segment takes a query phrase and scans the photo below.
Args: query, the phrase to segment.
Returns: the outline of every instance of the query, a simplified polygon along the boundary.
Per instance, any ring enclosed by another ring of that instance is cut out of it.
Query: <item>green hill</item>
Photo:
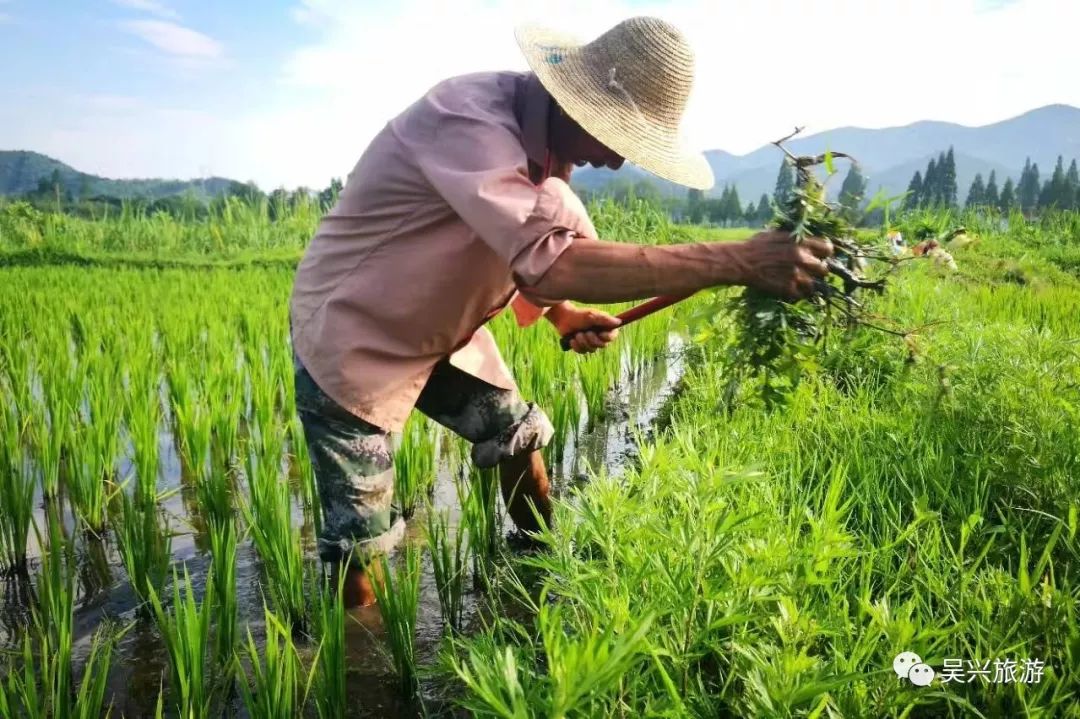
[[[189,194],[203,200],[222,195],[241,184],[226,178],[215,177],[193,180],[155,179],[130,179],[120,180],[104,178],[79,171],[57,160],[39,153],[28,151],[0,151],[0,195],[16,196],[34,192],[42,180],[50,181],[54,174],[58,177],[62,192],[69,196],[81,198],[108,196],[127,199],[142,198],[154,200],[172,196]]]

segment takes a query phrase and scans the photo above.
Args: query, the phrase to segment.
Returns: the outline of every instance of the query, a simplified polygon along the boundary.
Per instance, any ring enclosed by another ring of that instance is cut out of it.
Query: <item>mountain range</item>
[[[991,171],[996,171],[999,189],[1008,176],[1016,182],[1027,158],[1039,165],[1041,179],[1049,177],[1060,154],[1067,164],[1073,158],[1080,158],[1080,108],[1064,105],[1049,105],[997,123],[976,127],[933,121],[923,121],[900,127],[877,129],[845,127],[793,139],[785,145],[795,154],[819,154],[828,150],[844,152],[855,157],[868,181],[868,196],[882,189],[892,196],[904,192],[916,171],[925,172],[928,161],[952,146],[954,150],[960,199],[962,203],[977,172],[981,173],[985,182]],[[767,144],[748,154],[738,156],[718,149],[704,152],[716,178],[716,185],[706,196],[719,195],[725,185],[735,184],[744,203],[773,192],[783,154],[773,145]],[[687,189],[661,179],[629,164],[617,171],[587,167],[574,171],[572,184],[579,189],[600,191],[616,182],[648,181],[665,195],[684,196]],[[838,177],[828,184],[833,194],[838,193],[841,179],[846,170],[844,163],[837,161]]]
[[[41,179],[50,180],[56,172],[62,190],[80,197],[106,196],[127,199],[140,197],[152,200],[189,193],[201,199],[216,197],[224,193],[237,183],[226,178],[214,177],[191,180],[159,179],[109,179],[78,171],[60,161],[39,153],[28,151],[0,151],[0,195],[22,195],[37,190]]]
[[[976,128],[944,122],[923,121],[900,127],[877,129],[844,127],[794,139],[786,145],[795,154],[818,154],[827,150],[842,151],[858,159],[862,173],[868,178],[868,196],[882,189],[892,196],[905,191],[915,171],[924,171],[929,160],[952,146],[954,150],[961,203],[977,172],[986,180],[992,170],[996,172],[999,188],[1009,176],[1016,182],[1027,158],[1038,164],[1042,179],[1049,177],[1060,154],[1068,161],[1080,157],[1080,108],[1060,104],[1042,107],[1010,119]],[[114,180],[84,173],[48,156],[28,151],[0,151],[0,195],[19,195],[36,190],[40,180],[58,172],[63,188],[77,196],[144,197],[154,199],[191,192],[201,198],[218,196],[236,184],[230,179],[215,177],[193,180]],[[772,194],[782,158],[780,150],[769,143],[746,155],[735,155],[718,149],[704,152],[716,178],[716,188],[705,194],[718,196],[726,184],[735,185],[744,204],[764,194]],[[577,189],[597,192],[619,183],[649,181],[664,195],[684,197],[687,189],[654,176],[629,163],[617,171],[587,167],[574,171],[571,184]],[[827,185],[834,196],[839,191],[840,177]],[[846,172],[843,162],[836,162],[839,174]]]

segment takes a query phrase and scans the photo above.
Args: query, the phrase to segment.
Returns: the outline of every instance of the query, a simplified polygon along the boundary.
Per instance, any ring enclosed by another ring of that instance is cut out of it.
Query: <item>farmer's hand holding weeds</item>
[[[794,242],[790,233],[779,230],[770,230],[759,233],[741,244],[743,250],[735,254],[735,258],[740,264],[741,278],[737,283],[792,301],[810,296],[815,290],[815,278],[822,278],[828,275],[829,269],[826,259],[833,256],[833,245],[826,239],[808,238],[800,243]]]

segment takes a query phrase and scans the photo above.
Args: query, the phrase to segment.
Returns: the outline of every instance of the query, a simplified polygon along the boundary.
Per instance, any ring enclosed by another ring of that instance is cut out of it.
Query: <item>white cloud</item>
[[[122,21],[121,27],[167,54],[179,58],[199,60],[214,60],[223,56],[223,48],[221,44],[207,35],[175,23],[159,20]]]
[[[697,53],[696,83],[683,125],[689,141],[698,147],[747,152],[804,124],[807,134],[841,126],[886,127],[932,118],[977,126],[997,121],[1056,101],[1080,105],[1080,88],[1072,77],[1080,57],[1070,33],[1080,22],[1080,4],[1070,0],[1027,0],[1002,6],[991,13],[979,12],[983,0],[818,0],[776,0],[720,5],[713,0],[622,2],[615,0],[551,0],[543,6],[543,24],[573,32],[588,41],[630,15],[647,14],[666,18],[683,30]],[[319,41],[296,49],[284,62],[278,87],[269,86],[267,106],[237,121],[236,135],[246,139],[242,162],[267,184],[324,184],[331,175],[345,175],[382,125],[445,76],[480,70],[527,69],[513,38],[513,26],[540,13],[532,0],[407,1],[395,9],[339,0],[304,0],[292,10],[295,19],[323,31]]]
[[[172,9],[155,0],[111,0],[114,4],[128,8],[148,13],[164,19],[175,20],[179,19],[178,13]]]
[[[259,81],[265,100],[245,114],[227,113],[207,104],[200,110],[164,109],[123,96],[88,91],[68,113],[0,107],[0,117],[10,115],[9,143],[51,153],[83,169],[115,176],[190,176],[206,172],[259,182],[265,188],[281,185],[319,187],[349,172],[374,134],[439,79],[477,70],[527,69],[511,33],[517,22],[536,18],[589,40],[629,15],[654,13],[673,22],[686,33],[697,54],[696,82],[684,122],[686,135],[695,146],[745,153],[804,124],[807,134],[841,126],[885,127],[931,118],[980,126],[1056,101],[1080,106],[1080,86],[1073,78],[1080,56],[1071,34],[1080,23],[1080,4],[1072,0],[1022,0],[985,13],[979,0],[816,0],[774,0],[722,5],[713,1],[548,0],[541,10],[533,0],[405,0],[404,5],[340,0],[298,0],[291,16],[304,25],[296,34],[316,38],[292,50],[278,67],[266,67]],[[175,23],[146,19],[123,25],[176,63],[221,66],[225,53],[218,41]]]

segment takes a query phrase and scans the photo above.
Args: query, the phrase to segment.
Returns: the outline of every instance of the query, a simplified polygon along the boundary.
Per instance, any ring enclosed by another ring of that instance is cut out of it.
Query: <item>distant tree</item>
[[[85,201],[90,198],[92,191],[90,177],[86,175],[80,175],[79,184],[77,195],[77,199],[80,201]]]
[[[773,214],[772,207],[767,194],[763,193],[758,203],[758,213],[756,218],[756,224],[759,226],[763,226],[771,219]]]
[[[1069,209],[1072,204],[1074,193],[1068,184],[1062,155],[1058,155],[1056,166],[1051,177],[1040,196],[1040,207],[1046,208]]]
[[[983,204],[988,207],[998,207],[999,201],[999,192],[996,179],[996,171],[992,170],[989,177],[985,190],[983,198]]]
[[[748,204],[743,214],[743,224],[749,227],[756,225],[756,218],[758,214],[758,210],[755,203],[752,199]]]
[[[1026,162],[1018,184],[1016,190],[1018,204],[1023,212],[1031,214],[1037,207],[1041,188],[1037,163],[1031,163],[1029,158]]]
[[[687,210],[688,218],[691,223],[700,224],[704,218],[705,212],[704,194],[702,190],[698,189],[690,189],[687,194]]]
[[[951,145],[944,159],[943,168],[941,172],[940,191],[940,198],[941,204],[947,207],[956,207],[958,200],[958,192],[955,159],[953,149]]]
[[[981,173],[977,173],[969,189],[965,205],[966,207],[971,208],[978,207],[984,205],[986,201],[986,190]]]
[[[1066,209],[1075,209],[1080,210],[1080,173],[1078,173],[1077,160],[1073,159],[1066,174],[1066,187],[1069,203]]]
[[[853,221],[858,212],[866,192],[867,182],[856,164],[851,164],[848,172],[842,184],[839,196],[839,202],[849,219]]]
[[[737,188],[732,184],[727,198],[725,210],[725,214],[729,222],[733,224],[739,224],[743,219],[743,209],[742,204],[739,198]]]
[[[795,185],[794,168],[785,160],[782,161],[778,174],[773,195],[773,198],[777,205],[782,205],[791,199]]]
[[[1004,212],[1012,211],[1018,204],[1018,200],[1015,191],[1013,182],[1011,178],[1007,178],[1001,192],[999,203],[999,208]]]
[[[937,162],[932,158],[929,162],[924,177],[919,207],[924,207],[935,206],[938,202],[939,196],[939,186],[940,180]]]
[[[904,209],[910,209],[918,208],[922,203],[924,187],[924,183],[921,173],[917,170],[912,178],[907,189],[908,194],[904,201]]]

